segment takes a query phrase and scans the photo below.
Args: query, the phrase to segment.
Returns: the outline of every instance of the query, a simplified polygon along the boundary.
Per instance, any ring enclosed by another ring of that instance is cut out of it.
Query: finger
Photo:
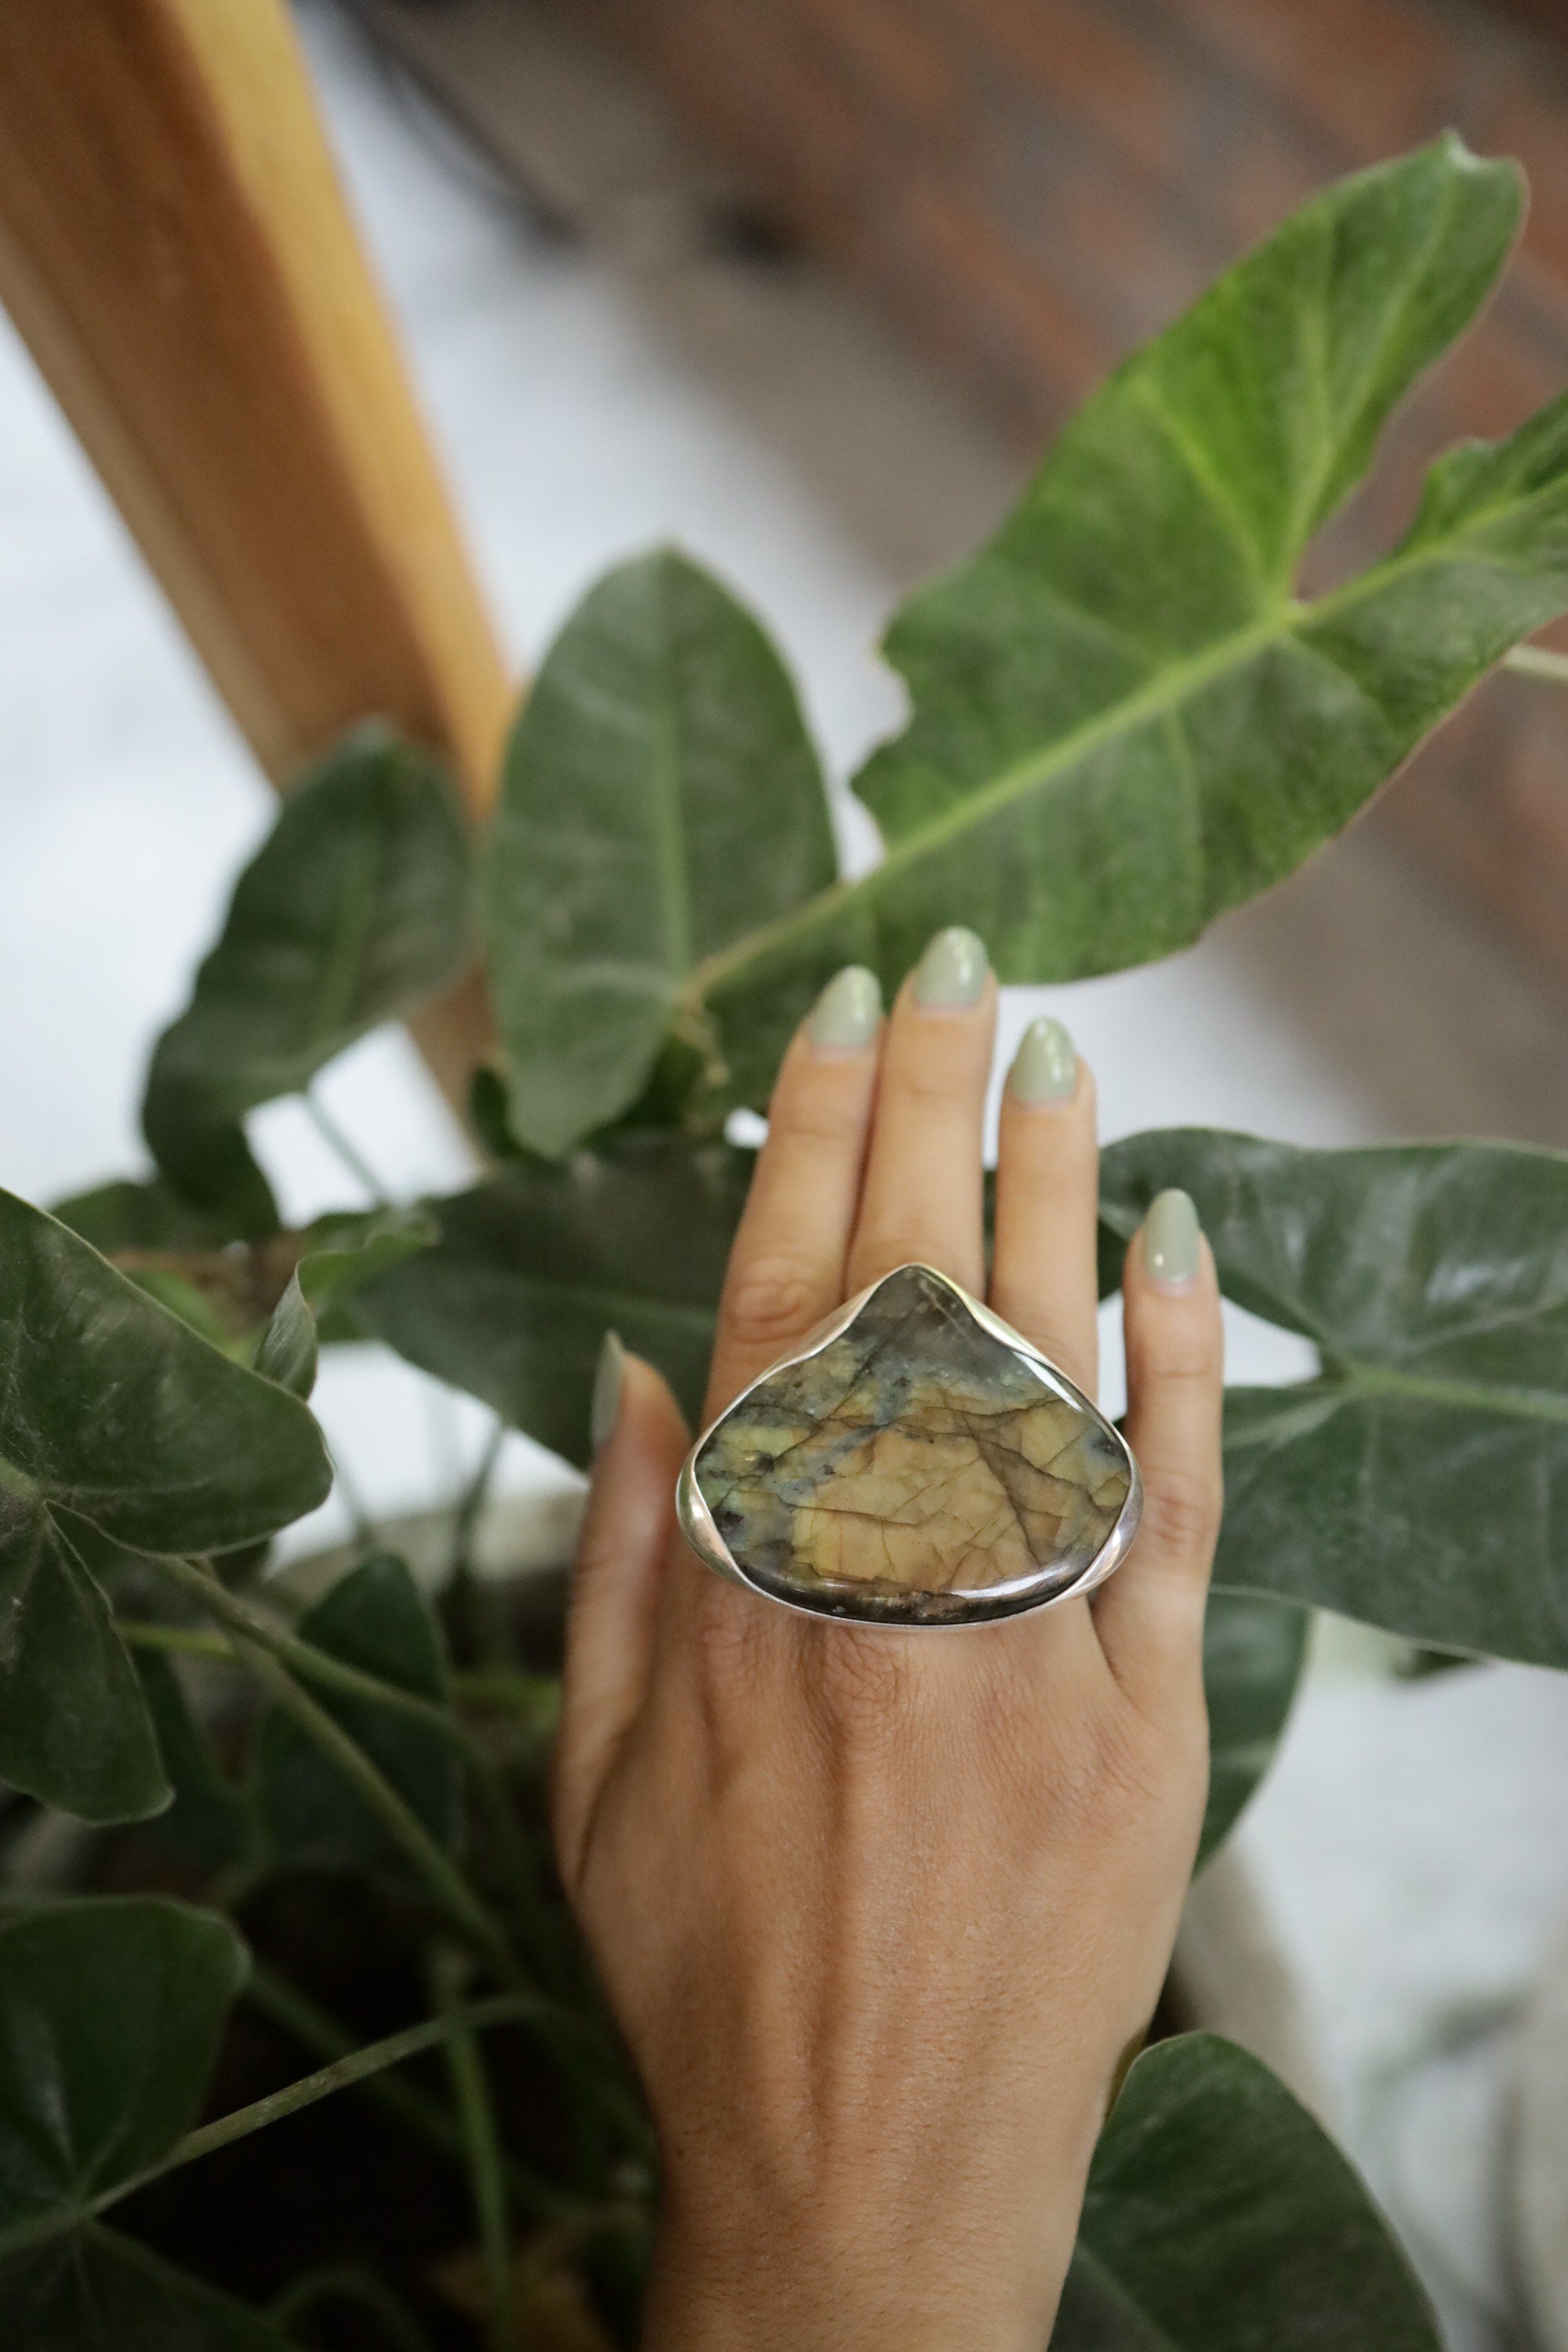
[[[1090,1396],[1097,1384],[1097,1251],[1098,1161],[1093,1078],[1060,1023],[1047,1018],[1035,1022],[1026,1032],[1009,1073],[1000,1113],[991,1302],[999,1314],[1037,1346]]]
[[[1219,1298],[1213,1261],[1187,1194],[1170,1191],[1159,1196],[1129,1251],[1123,1277],[1129,1388],[1128,1438],[1142,1470],[1145,1491],[1142,1526],[1128,1559],[1094,1601],[1095,1622],[1113,1672],[1121,1683],[1193,1673],[1201,1664],[1203,1617],[1222,1502],[1221,1440],[1223,1351]]]
[[[880,988],[869,971],[850,966],[831,981],[786,1054],[769,1108],[769,1129],[732,1249],[721,1298],[705,1418],[710,1418],[794,1342],[843,1300],[847,1253],[855,1215],[876,1085],[881,1023]]]
[[[926,1262],[977,1293],[984,1282],[982,1121],[994,1034],[996,992],[984,947],[973,932],[956,929],[938,933],[899,996],[884,1039],[868,1157],[845,1286],[852,1293],[906,1261]]]
[[[574,1571],[567,1630],[561,1724],[553,1767],[552,1808],[558,1856],[568,1886],[574,1881],[587,1824],[615,1754],[638,1710],[647,1678],[662,1564],[674,1527],[676,1483],[689,1442],[684,1421],[665,1381],[650,1366],[627,1354],[611,1333],[595,1382],[595,1414],[599,1448]]]

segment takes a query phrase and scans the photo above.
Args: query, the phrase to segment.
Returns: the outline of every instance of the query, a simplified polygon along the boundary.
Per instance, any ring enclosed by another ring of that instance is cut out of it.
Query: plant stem
[[[442,1848],[364,1751],[265,1647],[237,1633],[235,1643],[251,1660],[255,1672],[274,1698],[353,1787],[409,1857],[448,1916],[487,1957],[503,1981],[516,1983],[521,1972],[504,1929]]]
[[[455,1517],[452,1572],[455,1579],[472,1572],[472,1539],[507,1433],[506,1424],[498,1417],[475,1472],[461,1498]]]
[[[384,1184],[361,1154],[357,1147],[327,1111],[314,1089],[307,1088],[301,1097],[307,1112],[319,1132],[344,1166],[369,1193],[374,1205],[380,1208],[390,1209],[395,1205]]]
[[[260,1961],[253,1961],[245,1996],[304,2048],[326,2062],[351,2054],[357,2045],[352,2033],[313,1999]],[[461,2131],[450,2111],[393,2072],[368,2076],[362,2089],[437,2153],[461,2162],[466,2155]],[[576,2202],[547,2188],[514,2159],[503,2158],[507,2189],[513,2200],[541,2220],[555,2220],[578,2213]]]
[[[1500,666],[1515,672],[1568,685],[1568,654],[1530,645],[1518,645],[1504,656]]]
[[[541,1731],[552,1728],[558,1704],[557,1686],[552,1677],[515,1670],[456,1668],[450,1675],[455,1696],[466,1704],[529,1715]],[[442,1725],[455,1738],[462,1737],[461,1729],[438,1704],[349,1666],[301,1643],[310,1659],[307,1664],[291,1652],[287,1661],[301,1675],[366,1698]],[[117,1618],[116,1630],[130,1645],[233,1664],[235,1652],[224,1634],[153,1621]],[[246,1628],[265,1643],[271,1630],[259,1618]]]
[[[461,2021],[461,1997],[468,1969],[467,1957],[447,1946],[435,1954],[431,1979],[439,2015],[450,2026],[446,2049],[468,2164],[484,2273],[487,2330],[494,2352],[516,2352],[515,2305],[508,2202],[489,2084],[474,2034]]]
[[[162,2159],[82,2204],[65,2204],[29,2217],[0,2233],[0,2259],[79,2225],[158,2179],[444,2042],[453,2031],[474,2032],[502,2023],[554,2021],[552,2006],[530,1993],[510,1993],[490,1997],[366,2045],[279,2090],[184,2135]]]
[[[429,2339],[400,2303],[374,2273],[352,2263],[324,2263],[302,2273],[271,2305],[268,2315],[275,2326],[284,2331],[320,2304],[331,2302],[349,2304],[372,2315],[399,2352],[430,2352]]]

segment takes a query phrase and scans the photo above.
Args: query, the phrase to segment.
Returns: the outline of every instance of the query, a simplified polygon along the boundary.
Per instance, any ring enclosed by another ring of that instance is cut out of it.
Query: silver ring
[[[906,1264],[860,1292],[755,1379],[697,1440],[679,1474],[678,1517],[689,1546],[712,1570],[784,1606],[820,1616],[885,1625],[950,1627],[994,1621],[1050,1605],[1099,1586],[1122,1560],[1140,1525],[1142,1488],[1137,1464],[1121,1432],[1045,1353],[946,1276],[925,1265]]]

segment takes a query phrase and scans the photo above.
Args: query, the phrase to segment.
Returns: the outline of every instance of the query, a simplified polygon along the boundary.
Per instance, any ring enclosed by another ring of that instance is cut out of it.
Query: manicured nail
[[[1031,1023],[1023,1034],[1008,1075],[1008,1091],[1016,1102],[1031,1106],[1065,1102],[1075,1094],[1079,1062],[1069,1033],[1058,1020],[1044,1015]]]
[[[1181,1287],[1192,1280],[1198,1271],[1200,1251],[1200,1228],[1194,1204],[1184,1190],[1172,1189],[1161,1192],[1151,1204],[1143,1227],[1143,1255],[1145,1268],[1153,1281],[1166,1287]]]
[[[617,1418],[624,1379],[626,1350],[616,1331],[606,1331],[596,1365],[592,1393],[590,1424],[592,1449],[596,1454],[612,1433]]]
[[[938,933],[929,943],[915,971],[913,984],[915,998],[924,1007],[958,1009],[973,1005],[983,993],[989,969],[987,952],[982,940],[971,930],[955,925]]]
[[[814,1045],[842,1050],[862,1050],[876,1037],[882,1015],[881,990],[876,975],[866,967],[852,964],[841,970],[824,988],[809,1018],[806,1034]]]

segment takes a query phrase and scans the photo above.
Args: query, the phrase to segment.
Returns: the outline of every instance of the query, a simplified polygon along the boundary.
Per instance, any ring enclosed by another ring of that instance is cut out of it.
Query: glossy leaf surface
[[[274,1709],[263,1721],[253,1779],[256,1799],[275,1860],[324,1869],[375,1868],[400,1873],[403,1854],[360,1798],[292,1719]],[[403,1560],[379,1553],[341,1580],[298,1623],[299,1637],[340,1660],[424,1697],[440,1699],[446,1693],[441,1643],[433,1616]],[[437,1731],[387,1708],[321,1688],[313,1694],[370,1758],[436,1839],[454,1844],[459,1827],[459,1768],[453,1744]]]
[[[1479,163],[1453,137],[1327,190],[1205,293],[1187,315],[1115,373],[1064,431],[1014,513],[973,560],[920,593],[892,623],[886,651],[907,682],[914,712],[907,731],[875,753],[856,782],[888,844],[881,866],[710,959],[692,985],[715,1018],[731,1098],[761,1102],[793,1024],[836,967],[860,960],[895,986],[937,927],[960,919],[980,931],[1004,980],[1068,980],[1142,962],[1189,943],[1220,913],[1279,880],[1338,830],[1510,645],[1568,604],[1568,404],[1558,402],[1502,445],[1459,447],[1434,467],[1417,520],[1394,553],[1314,603],[1296,599],[1295,573],[1310,539],[1367,466],[1380,425],[1411,383],[1468,322],[1500,271],[1520,216],[1519,177],[1510,163]]]
[[[1091,2168],[1077,2249],[1050,2352],[1442,2352],[1432,2312],[1384,2221],[1344,2157],[1286,2088],[1256,2059],[1214,2035],[1190,2034],[1156,2044],[1136,2061],[1101,2137]]]
[[[486,914],[493,1000],[510,1068],[510,1124],[522,1143],[544,1153],[560,1151],[623,1111],[643,1089],[682,988],[697,965],[831,884],[837,869],[820,768],[788,673],[756,622],[715,579],[668,548],[619,567],[591,590],[552,647],[521,713],[508,755],[489,860]]]
[[[0,2273],[0,2300],[16,2352],[289,2352],[288,2343],[265,2320],[116,2231],[91,2225],[16,2258]]]
[[[77,1517],[133,1551],[207,1553],[257,1541],[323,1500],[331,1476],[317,1426],[300,1404],[217,1353],[53,1218],[0,1192],[0,1777],[89,1820],[132,1818],[154,1811],[168,1796],[135,1674],[70,1529]]]
[[[1311,1615],[1305,1610],[1247,1593],[1211,1591],[1205,1620],[1204,1677],[1210,1730],[1210,1780],[1198,1855],[1199,1866],[1230,1832],[1273,1760],[1304,1665]]]
[[[481,1398],[509,1423],[579,1465],[587,1461],[593,1374],[606,1329],[665,1372],[689,1418],[700,1411],[725,1262],[752,1166],[752,1154],[721,1145],[696,1149],[672,1139],[640,1135],[557,1164],[537,1160],[514,1163],[489,1185],[431,1205],[443,1231],[439,1244],[363,1295],[361,1311],[371,1328],[416,1364]]]
[[[461,972],[472,949],[470,855],[464,822],[440,770],[429,757],[374,725],[354,731],[292,789],[269,835],[237,883],[220,939],[199,969],[191,1004],[162,1036],[153,1057],[142,1114],[147,1140],[163,1174],[198,1207],[226,1212],[241,1234],[267,1233],[278,1223],[270,1193],[244,1139],[242,1117],[263,1102],[300,1090],[327,1062],[372,1028],[413,1011]]]
[[[1226,1504],[1215,1575],[1226,1584],[1331,1608],[1425,1643],[1562,1666],[1568,1654],[1568,1155],[1502,1143],[1424,1144],[1320,1152],[1208,1129],[1176,1129],[1131,1138],[1105,1154],[1101,1218],[1119,1236],[1132,1233],[1154,1192],[1179,1183],[1194,1196],[1226,1293],[1241,1306],[1315,1342],[1321,1375],[1298,1385],[1227,1392],[1226,1453]]]
[[[45,2212],[80,2208],[160,2159],[195,2121],[229,2005],[242,1986],[247,1964],[245,1948],[226,1920],[160,1897],[89,1898],[54,1905],[0,1927],[0,2232]]]

